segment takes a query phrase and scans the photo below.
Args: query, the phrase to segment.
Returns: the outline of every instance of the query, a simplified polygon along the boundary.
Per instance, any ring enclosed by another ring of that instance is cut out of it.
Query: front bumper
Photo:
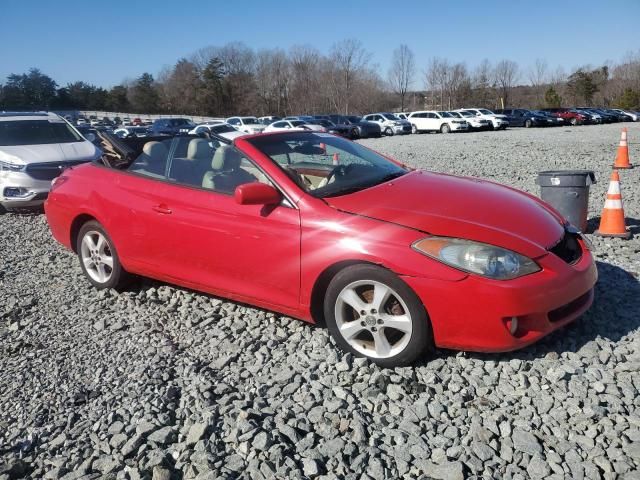
[[[496,119],[491,120],[491,121],[495,129],[506,128],[509,126],[509,122],[505,120],[497,119]]]
[[[51,185],[51,181],[47,180],[37,180],[24,172],[20,172],[0,171],[0,204],[6,208],[23,208],[34,207],[42,205],[50,190]],[[20,196],[9,195],[10,189],[21,189]]]
[[[590,307],[593,301],[593,288],[597,280],[597,269],[591,254],[582,242],[583,255],[575,265],[569,265],[551,253],[537,260],[543,270],[536,273],[508,281],[497,281],[471,275],[458,282],[454,282],[416,277],[403,277],[404,281],[418,294],[427,310],[432,324],[435,343],[440,347],[472,351],[493,352],[512,351],[526,346],[575,320]],[[519,327],[515,334],[510,333],[507,321],[517,316]]]
[[[452,131],[467,131],[469,128],[469,124],[463,124],[451,123],[450,126]]]
[[[394,134],[410,134],[411,132],[411,125],[402,125],[398,126],[392,126],[392,131],[393,129]]]

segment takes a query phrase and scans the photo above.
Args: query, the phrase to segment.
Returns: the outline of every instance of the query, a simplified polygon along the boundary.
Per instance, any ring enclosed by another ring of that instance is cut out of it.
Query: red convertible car
[[[65,170],[54,182],[45,209],[51,232],[59,242],[76,252],[87,278],[96,288],[116,288],[136,274],[252,304],[326,326],[341,348],[385,366],[407,365],[436,346],[477,351],[507,351],[526,346],[577,318],[591,305],[598,272],[584,237],[553,209],[534,196],[492,182],[411,169],[344,138],[315,132],[281,132],[241,137],[232,142],[216,136],[205,138],[186,136],[134,139],[135,145],[104,135],[106,153],[100,161]]]

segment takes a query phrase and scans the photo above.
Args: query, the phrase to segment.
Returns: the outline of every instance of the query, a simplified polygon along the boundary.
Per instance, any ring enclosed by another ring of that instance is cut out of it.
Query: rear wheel
[[[441,133],[446,134],[451,132],[451,129],[449,125],[447,124],[443,124],[440,129]]]
[[[130,280],[130,276],[121,266],[118,255],[110,238],[102,226],[96,221],[89,221],[81,227],[77,237],[76,250],[78,254],[82,270],[92,285],[99,289],[112,288],[119,288],[125,285]]]
[[[340,348],[357,356],[367,358],[382,366],[393,367],[411,364],[417,359],[433,349],[433,343],[430,324],[427,313],[420,300],[410,287],[390,271],[373,265],[354,265],[341,271],[332,279],[327,290],[324,302],[324,311],[329,331]]]
[[[412,124],[412,132],[413,134],[417,134],[418,132],[418,130],[415,124]]]
[[[391,127],[387,127],[384,131],[385,135],[389,136],[393,136],[394,134],[394,133]]]
[[[526,120],[524,125],[526,129],[527,128],[530,128],[532,125],[532,121],[530,120]]]
[[[578,122],[579,121],[575,118],[571,118],[570,123],[572,126],[576,126]]]

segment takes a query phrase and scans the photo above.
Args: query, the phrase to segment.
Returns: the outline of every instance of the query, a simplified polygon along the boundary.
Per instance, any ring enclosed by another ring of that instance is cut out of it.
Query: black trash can
[[[585,233],[587,227],[587,223],[589,192],[590,185],[596,183],[595,172],[586,170],[560,170],[556,171],[547,171],[539,172],[536,182],[541,188],[541,199],[548,203],[561,213],[569,222]]]

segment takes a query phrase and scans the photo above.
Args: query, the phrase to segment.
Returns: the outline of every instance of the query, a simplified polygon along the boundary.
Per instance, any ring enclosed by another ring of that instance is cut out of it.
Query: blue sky
[[[567,70],[585,64],[596,65],[608,60],[617,61],[627,52],[640,49],[638,21],[640,14],[640,0],[496,1],[470,1],[442,2],[413,0],[397,1],[360,0],[282,1],[275,0],[247,1],[232,0],[220,1],[111,0],[103,1],[0,0],[0,83],[11,73],[22,73],[33,67],[38,67],[61,85],[78,80],[109,87],[147,71],[153,74],[202,47],[240,40],[255,49],[280,47],[285,49],[296,44],[309,44],[326,53],[335,41],[347,38],[359,38],[385,76],[393,49],[404,42],[415,52],[419,73],[431,57],[437,56],[474,65],[484,58],[492,60],[509,59],[517,61],[524,70],[538,58],[545,58],[553,69],[560,64]]]

